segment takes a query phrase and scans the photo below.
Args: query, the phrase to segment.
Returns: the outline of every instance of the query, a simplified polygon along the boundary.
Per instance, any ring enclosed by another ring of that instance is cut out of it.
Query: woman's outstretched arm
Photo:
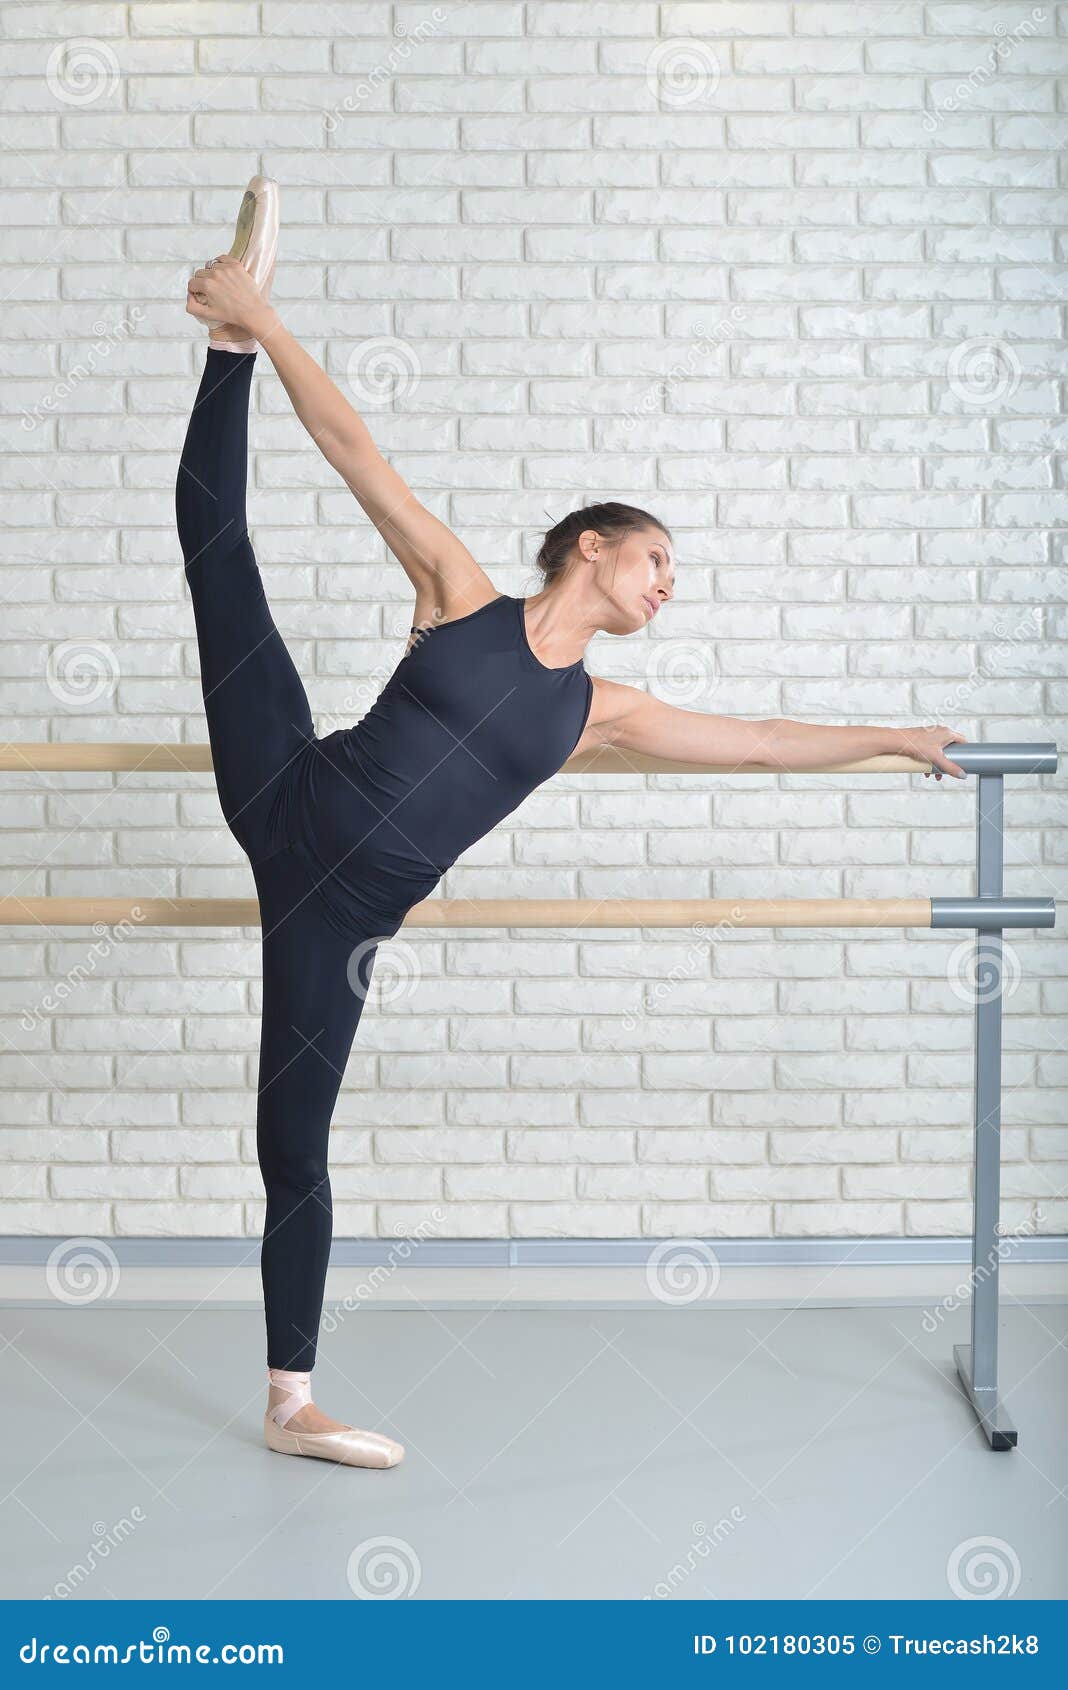
[[[196,277],[195,305],[186,304],[192,315],[234,323],[260,342],[273,364],[303,425],[330,464],[337,470],[409,576],[417,595],[415,621],[465,614],[497,596],[493,584],[466,547],[448,527],[425,508],[377,448],[365,423],[326,373],[285,327],[277,311],[263,300],[250,276],[238,260],[223,256]]]
[[[946,727],[825,726],[786,719],[749,720],[680,709],[626,684],[596,680],[595,703],[580,749],[606,745],[696,764],[710,763],[773,772],[803,771],[889,753],[906,756],[932,765],[932,769],[964,778],[965,772],[942,753],[944,745],[966,741],[966,736]]]

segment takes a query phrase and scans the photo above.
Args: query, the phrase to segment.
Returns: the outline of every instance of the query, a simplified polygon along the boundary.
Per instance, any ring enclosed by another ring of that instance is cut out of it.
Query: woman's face
[[[591,560],[596,584],[602,596],[604,619],[601,624],[604,631],[615,634],[631,633],[651,622],[664,603],[673,597],[675,584],[675,561],[670,541],[659,527],[630,530],[620,538],[606,539],[590,529],[579,538],[579,549],[582,556]]]

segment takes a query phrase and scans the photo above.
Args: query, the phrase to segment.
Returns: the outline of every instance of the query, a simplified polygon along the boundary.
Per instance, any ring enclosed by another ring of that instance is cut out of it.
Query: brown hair
[[[589,505],[568,514],[546,533],[535,560],[548,585],[563,574],[572,549],[583,532],[591,528],[607,539],[622,539],[627,532],[649,528],[660,530],[670,541],[671,535],[665,524],[644,509],[612,501]]]

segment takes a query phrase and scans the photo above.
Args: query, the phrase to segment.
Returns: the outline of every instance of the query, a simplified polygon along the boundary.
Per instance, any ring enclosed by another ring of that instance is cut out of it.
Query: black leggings
[[[331,1193],[327,1167],[330,1120],[369,984],[376,948],[374,935],[345,935],[330,921],[314,883],[292,849],[295,775],[314,753],[315,735],[305,691],[267,604],[246,525],[248,403],[255,355],[210,351],[186,438],[176,490],[178,531],[194,610],[207,724],[221,806],[226,822],[251,861],[261,913],[263,993],[257,1112],[257,1152],[267,1196],[261,1262],[269,1367],[308,1370],[314,1363],[332,1229]]]

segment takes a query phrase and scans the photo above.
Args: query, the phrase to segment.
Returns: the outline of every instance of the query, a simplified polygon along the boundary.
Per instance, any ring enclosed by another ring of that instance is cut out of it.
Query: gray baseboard
[[[593,1268],[642,1266],[656,1246],[702,1244],[724,1266],[971,1264],[971,1237],[776,1239],[712,1238],[701,1240],[616,1239],[446,1240],[334,1238],[330,1260],[332,1267],[394,1266],[417,1267],[575,1267]],[[95,1239],[122,1265],[145,1267],[237,1266],[258,1261],[259,1238],[110,1237]],[[1047,1264],[1068,1261],[1068,1234],[1004,1239],[1003,1263]],[[67,1237],[0,1236],[0,1267],[45,1265],[53,1251],[74,1241]]]

